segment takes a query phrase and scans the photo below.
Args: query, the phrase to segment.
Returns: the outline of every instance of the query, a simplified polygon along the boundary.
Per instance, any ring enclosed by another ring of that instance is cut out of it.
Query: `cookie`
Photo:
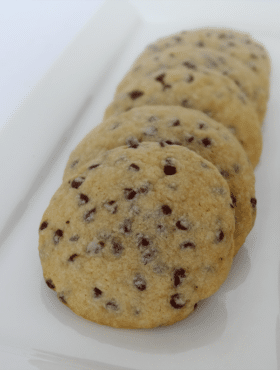
[[[209,28],[203,28],[194,30],[180,32],[167,37],[162,38],[149,45],[139,57],[136,63],[139,63],[149,55],[157,56],[157,54],[174,46],[183,45],[191,45],[195,48],[202,49],[206,47],[221,51],[236,59],[240,60],[244,65],[254,73],[257,84],[266,90],[267,95],[269,91],[269,78],[271,66],[270,63],[270,57],[263,45],[256,41],[247,33],[229,29]]]
[[[142,143],[137,146],[123,146],[108,151],[87,166],[87,170],[76,175],[57,190],[43,216],[39,229],[39,252],[45,280],[49,288],[56,291],[59,299],[75,313],[96,323],[123,328],[150,328],[162,325],[169,325],[185,318],[194,310],[196,303],[217,291],[228,275],[232,262],[234,247],[234,211],[227,183],[214,165],[192,151],[179,146],[161,147],[159,143]]]
[[[105,112],[104,119],[112,115],[116,116],[121,113],[138,106],[149,105],[177,105],[198,110],[207,114],[217,121],[222,123],[234,133],[242,145],[248,156],[254,168],[259,161],[262,149],[262,139],[261,130],[257,115],[252,103],[244,95],[232,80],[225,76],[213,71],[204,72],[199,72],[190,67],[179,66],[176,68],[153,73],[148,77],[139,78],[138,80],[131,79],[123,86],[122,91],[116,94],[113,101],[108,107]]]
[[[110,118],[94,129],[82,140],[70,155],[64,174],[64,182],[80,170],[90,159],[92,163],[98,155],[119,146],[126,145],[135,146],[142,142],[159,142],[161,146],[174,145],[181,145],[195,152],[215,165],[222,175],[227,181],[230,191],[236,219],[234,238],[235,250],[234,254],[236,254],[245,241],[246,237],[254,226],[256,215],[255,178],[252,166],[241,145],[233,134],[222,125],[201,112],[177,106],[143,106],[119,115],[116,119]],[[137,171],[137,166],[132,166],[130,170]]]
[[[188,66],[197,71],[215,70],[231,78],[248,99],[252,101],[257,112],[260,123],[262,122],[266,111],[268,96],[268,90],[263,88],[267,81],[260,81],[255,79],[255,73],[236,58],[232,58],[228,54],[212,49],[204,47],[202,48],[196,48],[192,45],[186,44],[170,48],[154,55],[155,54],[147,55],[138,62],[134,64],[132,68],[123,79],[117,88],[117,92],[122,90],[123,85],[127,83],[128,79],[133,79],[145,76],[149,76],[150,73],[171,68],[173,68],[179,65]]]

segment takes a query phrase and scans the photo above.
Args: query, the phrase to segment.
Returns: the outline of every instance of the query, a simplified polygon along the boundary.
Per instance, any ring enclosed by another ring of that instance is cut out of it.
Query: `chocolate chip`
[[[161,208],[164,215],[170,215],[172,213],[172,209],[167,205],[163,205]]]
[[[188,136],[190,137],[186,137],[185,139],[187,143],[191,143],[194,139],[194,136]]]
[[[116,122],[112,125],[111,130],[113,130],[117,128],[122,124],[118,122]]]
[[[127,169],[135,171],[139,171],[140,169],[141,168],[137,165],[133,163],[129,166],[129,168]]]
[[[140,234],[139,236],[138,234],[138,247],[141,251],[141,249],[145,249],[150,245],[150,241],[149,241],[148,237],[144,236]]]
[[[115,240],[112,240],[112,250],[111,250],[113,254],[113,255],[117,256],[120,256],[122,253],[124,248],[120,242]]]
[[[235,84],[240,87],[240,82],[238,80],[234,80]]]
[[[173,38],[177,43],[178,41],[178,43],[182,41],[182,38],[177,36],[174,36]]]
[[[197,126],[199,130],[200,129],[204,129],[203,130],[208,128],[207,124],[203,122],[199,122]]]
[[[142,91],[135,90],[133,91],[128,94],[132,100],[134,100],[140,97],[144,94]]]
[[[218,242],[221,242],[224,238],[224,234],[222,230],[219,230],[216,234],[216,240],[214,241]]]
[[[163,86],[163,90],[168,89],[166,88],[171,88],[172,86],[168,84],[166,84]]]
[[[182,283],[182,279],[186,277],[185,271],[186,273],[185,269],[181,268],[177,269],[176,269],[173,274],[174,283],[174,287],[176,287]]]
[[[79,205],[83,205],[87,203],[88,203],[89,199],[88,196],[87,196],[84,194],[80,194],[80,198]]]
[[[177,141],[173,142],[170,140],[166,140],[164,143],[168,145],[183,145],[181,143]]]
[[[46,282],[46,283],[49,288],[54,290],[55,288],[55,286],[52,280],[51,279],[47,279]]]
[[[191,249],[195,249],[196,247],[194,243],[190,241],[185,241],[180,244],[180,249],[189,249],[187,248]]]
[[[142,291],[146,290],[146,286],[147,284],[144,278],[139,274],[138,274],[134,277],[133,282],[134,286],[140,291]]]
[[[204,47],[205,45],[203,41],[198,41],[196,44],[196,46],[200,47]]]
[[[168,145],[172,145],[174,143],[172,142],[173,141],[167,140],[164,142]]]
[[[70,167],[72,168],[76,166],[79,162],[79,160],[74,160],[71,165]]]
[[[171,306],[176,309],[180,309],[184,307],[186,305],[187,301],[184,301],[182,297],[182,295],[177,293],[177,294],[172,295],[170,301]]]
[[[48,225],[48,222],[47,221],[43,221],[45,222],[41,222],[43,223],[41,224],[39,229],[40,231],[46,229]]]
[[[64,296],[65,295],[59,295],[58,297],[61,302],[65,304],[67,304],[67,302]]]
[[[147,194],[149,190],[149,185],[147,184],[142,185],[138,190],[138,193],[141,194],[145,195]]]
[[[86,252],[92,254],[97,254],[101,252],[105,245],[105,243],[101,241],[97,242],[95,241],[93,241],[89,243],[86,249]]]
[[[238,164],[234,164],[233,167],[233,168],[235,172],[235,173],[239,173],[240,167]]]
[[[80,187],[85,180],[85,178],[83,177],[78,177],[72,181],[71,184],[72,188],[75,188],[76,189]]]
[[[72,241],[73,242],[78,240],[79,238],[79,236],[77,235],[73,235],[75,236],[70,237],[69,241]]]
[[[161,74],[159,76],[155,77],[155,80],[162,83],[163,85],[164,83],[164,81],[165,73]]]
[[[250,67],[254,72],[257,72],[258,71],[255,65],[251,64]]]
[[[187,83],[190,83],[194,81],[194,79],[193,75],[189,74],[189,75],[186,80]]]
[[[183,99],[185,100],[182,100],[181,105],[182,106],[186,108],[190,108],[191,106],[191,105],[187,99]]]
[[[131,231],[132,224],[132,220],[130,219],[125,219],[123,223],[120,228],[121,232],[125,234],[129,234]]]
[[[94,208],[92,209],[85,214],[84,215],[84,220],[87,222],[91,222],[94,218],[94,213],[96,212],[96,208]]]
[[[198,304],[196,303],[195,302],[194,309],[195,310],[197,308]]]
[[[232,192],[231,195],[232,203],[233,207],[237,207],[236,206],[237,201],[235,196],[234,196]]]
[[[252,208],[254,208],[255,210],[257,202],[256,198],[251,198],[250,203],[251,201]]]
[[[176,171],[176,167],[169,165],[165,165],[164,167],[164,171],[165,175],[172,175],[176,174],[177,170]]]
[[[222,176],[226,179],[230,178],[229,177],[229,172],[225,170],[221,170],[220,172]]]
[[[96,287],[93,289],[93,297],[96,298],[100,298],[102,296],[103,292],[99,289]]]
[[[182,63],[183,65],[190,69],[196,70],[196,65],[188,61],[186,61]]]
[[[78,257],[78,254],[74,254],[70,256],[68,260],[68,261],[73,262],[75,259],[76,258]]]
[[[258,56],[256,54],[252,53],[251,52],[250,57],[253,59],[258,59]]]
[[[113,201],[110,201],[104,204],[104,206],[110,213],[115,214],[116,214],[118,207],[116,203],[115,205],[116,201],[112,200]]]
[[[112,310],[113,311],[117,311],[119,308],[117,304],[114,300],[112,300],[106,303],[106,309]]]
[[[126,145],[131,148],[135,149],[138,148],[139,144],[139,140],[138,142],[137,138],[133,137],[131,137],[126,140]]]
[[[207,137],[201,140],[201,141],[204,146],[207,147],[211,146],[212,142],[210,141],[212,140]]]
[[[66,220],[66,224],[69,224],[70,223],[69,219],[67,222]]]
[[[157,250],[156,249],[148,248],[143,252],[142,257],[142,261],[144,265],[148,264],[149,263],[153,260],[154,260],[157,254]]]
[[[165,147],[165,142],[164,141],[160,141],[159,144],[161,147]]]
[[[165,229],[163,225],[159,224],[158,226],[157,224],[157,231],[159,232],[163,232]]]
[[[176,227],[180,230],[186,231],[189,230],[190,226],[186,221],[180,221],[180,220],[176,222]]]
[[[133,189],[129,188],[125,188],[124,191],[124,196],[126,200],[131,200],[135,197],[137,193]]]
[[[89,167],[87,168],[90,170],[91,170],[98,167],[99,166],[101,165],[99,164],[94,164]]]
[[[180,125],[180,121],[179,120],[175,120],[172,124],[173,128],[175,126],[179,126]]]
[[[206,67],[211,69],[213,68],[217,68],[218,66],[218,65],[215,60],[211,58],[208,56],[206,60]]]
[[[53,238],[54,243],[57,244],[58,244],[60,240],[63,236],[63,231],[59,229],[55,231]]]

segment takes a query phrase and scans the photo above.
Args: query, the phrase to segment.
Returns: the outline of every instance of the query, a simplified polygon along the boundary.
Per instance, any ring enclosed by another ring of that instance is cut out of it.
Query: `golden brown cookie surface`
[[[255,78],[260,86],[265,89],[268,94],[269,87],[270,61],[270,57],[263,45],[255,40],[247,33],[229,29],[211,28],[203,28],[199,29],[184,31],[159,39],[147,47],[137,60],[136,63],[141,62],[142,58],[146,58],[147,55],[152,55],[156,56],[159,53],[175,46],[185,46],[190,45],[197,49],[210,48],[220,51],[229,55],[230,56],[239,60],[249,69],[254,72]]]
[[[247,154],[254,168],[258,164],[262,149],[262,139],[261,130],[256,112],[252,103],[244,95],[232,80],[225,76],[213,71],[209,71],[206,73],[196,71],[191,67],[178,66],[177,68],[171,68],[164,71],[152,73],[149,77],[135,79],[128,79],[127,83],[122,86],[122,91],[116,94],[114,100],[106,110],[104,118],[108,118],[112,115],[116,116],[135,107],[146,105],[166,105],[181,106],[198,110],[207,114],[217,121],[221,123],[233,132],[241,143]]]
[[[257,112],[259,120],[262,123],[266,110],[268,95],[268,90],[266,87],[266,80],[260,78],[256,79],[254,71],[247,67],[239,60],[230,56],[226,53],[218,51],[214,49],[204,47],[202,48],[196,48],[190,44],[184,44],[168,48],[160,53],[146,55],[135,62],[133,66],[118,86],[117,91],[121,91],[123,87],[129,79],[133,79],[149,75],[154,72],[176,67],[182,65],[189,69],[193,69],[201,72],[211,70],[217,71],[222,74],[231,78],[248,99],[252,101]],[[189,76],[189,78],[192,78],[191,70]]]
[[[148,141],[153,142],[159,142],[162,146],[173,145],[179,145],[187,147],[215,165],[228,183],[235,210],[236,221],[234,238],[235,250],[236,255],[254,225],[256,214],[255,179],[253,169],[241,145],[230,131],[201,112],[180,107],[148,106],[133,109],[114,118],[110,118],[94,129],[83,139],[71,154],[65,170],[64,181],[82,168],[89,160],[93,161],[100,154],[119,146],[139,143]]]
[[[98,162],[88,163],[88,169],[62,185],[55,194],[42,218],[39,234],[39,251],[45,279],[48,286],[56,291],[60,300],[80,316],[98,323],[116,327],[137,328],[149,328],[161,325],[168,325],[185,318],[193,311],[196,302],[213,294],[225,280],[231,267],[233,253],[234,213],[227,183],[212,164],[188,149],[177,146],[162,147],[157,143],[142,143],[131,147],[120,147],[107,152],[97,158]]]

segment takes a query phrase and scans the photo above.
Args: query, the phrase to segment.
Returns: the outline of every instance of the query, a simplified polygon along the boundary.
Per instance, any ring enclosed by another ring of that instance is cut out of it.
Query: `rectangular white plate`
[[[128,369],[147,370],[157,369],[164,370],[208,369],[273,370],[280,367],[280,327],[279,313],[280,259],[279,236],[280,172],[278,163],[280,159],[280,113],[279,94],[280,72],[280,48],[279,3],[272,3],[230,2],[143,1],[134,8],[129,1],[108,1],[99,11],[33,91],[0,135],[1,178],[0,187],[0,308],[0,369],[79,369],[112,370]],[[272,59],[271,94],[267,115],[263,128],[264,145],[261,160],[256,170],[256,191],[258,202],[258,214],[255,226],[236,258],[227,281],[215,295],[200,303],[197,311],[185,320],[169,327],[150,330],[120,330],[91,323],[77,316],[60,303],[44,282],[37,250],[39,221],[51,197],[60,184],[65,164],[70,153],[87,132],[101,121],[105,109],[112,99],[115,87],[136,57],[148,43],[163,35],[200,26],[226,26],[248,31],[267,47]]]

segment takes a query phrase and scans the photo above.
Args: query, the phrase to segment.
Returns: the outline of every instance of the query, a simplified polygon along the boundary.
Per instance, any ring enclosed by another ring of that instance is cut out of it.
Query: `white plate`
[[[30,95],[24,104],[0,134],[1,179],[0,186],[0,283],[0,370],[56,369],[83,369],[106,370],[135,369],[139,370],[234,369],[246,370],[277,369],[280,365],[280,338],[279,301],[280,269],[279,194],[280,124],[279,84],[280,80],[280,47],[279,4],[258,2],[256,7],[250,2],[199,2],[193,3],[177,1],[135,2],[137,10],[127,1],[109,1],[98,12]],[[75,315],[57,300],[56,294],[48,289],[43,279],[37,250],[39,221],[52,195],[60,184],[64,167],[71,151],[89,130],[100,122],[106,106],[110,103],[116,86],[139,52],[150,42],[161,36],[185,29],[207,25],[232,27],[248,31],[266,46],[272,57],[271,97],[263,131],[264,145],[261,161],[256,170],[256,191],[258,202],[258,214],[255,226],[236,258],[227,281],[215,295],[200,303],[197,311],[188,318],[170,327],[147,330],[119,330],[89,322]],[[168,16],[173,23],[167,23]]]

